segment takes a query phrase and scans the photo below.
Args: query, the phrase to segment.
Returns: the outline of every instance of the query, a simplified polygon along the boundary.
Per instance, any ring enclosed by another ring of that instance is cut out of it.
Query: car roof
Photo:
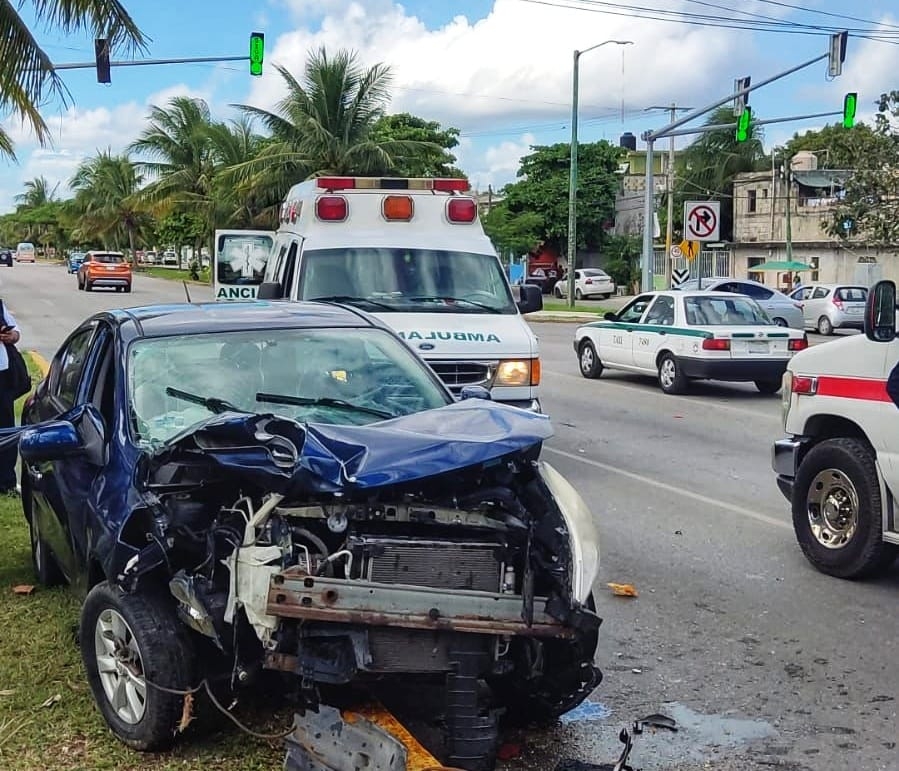
[[[814,282],[802,288],[815,288],[819,287],[828,289],[847,288],[869,289],[864,284],[851,282],[835,283],[826,283]]]
[[[251,301],[247,302],[223,302],[162,304],[110,310],[99,313],[93,318],[105,318],[121,328],[130,327],[128,337],[159,337],[178,334],[200,334],[208,332],[296,328],[320,328],[387,327],[377,319],[357,309],[337,304],[316,302]]]
[[[746,296],[731,292],[724,292],[704,290],[692,290],[666,290],[647,293],[656,296],[667,296],[675,298],[695,297],[704,298],[723,298],[725,299],[737,297],[745,298]]]

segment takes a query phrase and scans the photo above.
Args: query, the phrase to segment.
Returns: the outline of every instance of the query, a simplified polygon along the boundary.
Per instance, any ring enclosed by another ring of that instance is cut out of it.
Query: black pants
[[[10,449],[0,450],[0,492],[15,488],[17,483],[15,468],[18,457],[18,446],[14,443]],[[0,375],[0,428],[8,428],[15,426],[14,399],[8,387],[9,374],[7,370],[1,370]]]

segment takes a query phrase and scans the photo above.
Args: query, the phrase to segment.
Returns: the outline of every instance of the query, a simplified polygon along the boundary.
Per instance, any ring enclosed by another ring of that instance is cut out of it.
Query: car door
[[[806,326],[816,328],[819,319],[823,313],[830,291],[829,287],[819,286],[815,286],[808,299],[804,302],[803,313]]]
[[[665,341],[668,335],[665,328],[674,326],[675,312],[675,303],[674,298],[668,295],[658,295],[645,314],[641,326],[632,333],[633,359],[634,366],[654,373],[656,369],[656,357],[661,346]]]
[[[603,325],[600,329],[600,357],[604,364],[628,367],[633,366],[633,331],[640,322],[655,297],[655,294],[645,294],[635,298],[615,315],[614,321]]]
[[[31,495],[32,517],[36,517],[39,531],[66,577],[71,581],[78,571],[68,516],[69,507],[77,504],[79,494],[69,481],[60,485],[59,472],[67,461],[44,461],[27,465],[27,489],[22,493]],[[62,419],[76,410],[81,402],[85,372],[97,330],[97,322],[91,321],[70,335],[54,359],[48,374],[48,391],[37,411],[41,420]]]

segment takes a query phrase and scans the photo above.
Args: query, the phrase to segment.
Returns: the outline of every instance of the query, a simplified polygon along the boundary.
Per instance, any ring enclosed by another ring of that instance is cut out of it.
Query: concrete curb
[[[526,314],[522,317],[527,321],[545,323],[564,323],[581,324],[601,320],[602,316],[598,314],[579,312],[563,312],[540,311]]]
[[[27,351],[28,356],[29,355],[40,370],[43,376],[46,376],[49,370],[50,364],[42,355],[35,351]]]

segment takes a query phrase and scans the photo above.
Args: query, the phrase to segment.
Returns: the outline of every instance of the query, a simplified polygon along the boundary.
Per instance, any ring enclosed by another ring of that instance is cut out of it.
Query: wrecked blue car
[[[107,311],[91,316],[66,339],[24,410],[19,445],[22,461],[22,502],[30,527],[34,570],[43,585],[67,582],[83,597],[79,644],[94,698],[116,737],[138,750],[161,750],[173,741],[187,691],[205,682],[240,689],[270,671],[286,673],[302,708],[316,709],[333,687],[390,681],[438,683],[446,695],[439,713],[449,765],[475,770],[491,766],[500,719],[549,719],[577,706],[602,678],[594,663],[600,622],[590,594],[598,569],[598,538],[590,511],[570,484],[540,457],[541,444],[552,434],[547,417],[468,395],[457,402],[433,372],[396,335],[368,314],[333,303],[253,303],[157,306]]]

